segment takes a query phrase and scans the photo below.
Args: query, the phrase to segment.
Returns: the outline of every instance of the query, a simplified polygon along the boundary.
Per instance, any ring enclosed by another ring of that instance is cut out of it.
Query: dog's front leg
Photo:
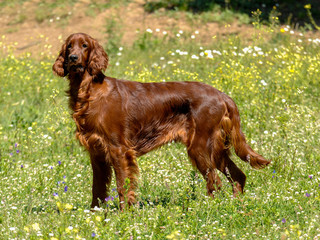
[[[102,154],[100,155],[96,155],[92,154],[90,155],[93,174],[92,195],[92,199],[91,208],[98,207],[99,207],[101,203],[105,202],[106,196],[107,198],[108,189],[110,185],[112,177],[112,169],[110,163],[107,162],[106,157],[106,156]]]

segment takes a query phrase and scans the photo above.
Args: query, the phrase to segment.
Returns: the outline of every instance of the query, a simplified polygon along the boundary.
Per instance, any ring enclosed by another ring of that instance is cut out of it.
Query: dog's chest
[[[100,111],[95,107],[89,105],[86,110],[80,115],[74,114],[73,117],[77,127],[76,136],[80,143],[89,150],[93,149],[98,152],[99,151],[103,151],[106,149],[108,137],[106,136],[103,123],[101,119],[102,115]]]

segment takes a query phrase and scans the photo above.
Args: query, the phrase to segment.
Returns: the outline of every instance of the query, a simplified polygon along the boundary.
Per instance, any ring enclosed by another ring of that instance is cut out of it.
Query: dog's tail
[[[221,129],[225,136],[226,142],[225,144],[227,149],[231,144],[234,148],[236,153],[240,159],[249,163],[252,167],[257,169],[262,168],[268,165],[271,162],[257,153],[250,147],[246,141],[245,137],[240,127],[240,118],[238,110],[233,100],[226,95],[224,95],[224,99],[227,107],[227,110],[222,119],[220,123]]]

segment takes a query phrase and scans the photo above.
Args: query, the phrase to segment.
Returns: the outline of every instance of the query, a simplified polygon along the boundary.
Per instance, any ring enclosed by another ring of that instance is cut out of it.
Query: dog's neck
[[[75,112],[79,106],[77,108],[77,103],[86,101],[89,96],[88,97],[89,91],[89,86],[92,81],[93,81],[93,77],[86,71],[82,72],[84,73],[69,73],[68,77],[69,81],[69,90],[67,90],[67,94],[69,95],[69,107]]]
[[[105,76],[101,71],[98,75],[92,76],[86,69],[84,72],[76,73],[69,73],[68,77],[69,81],[69,90],[66,91],[69,96],[69,106],[75,113],[79,107],[79,104],[81,104],[88,101],[88,100],[90,96],[90,87],[92,83],[102,83],[105,77]]]

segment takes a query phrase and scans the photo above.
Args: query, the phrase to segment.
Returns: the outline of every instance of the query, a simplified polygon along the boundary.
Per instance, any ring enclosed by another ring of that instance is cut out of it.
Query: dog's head
[[[86,70],[91,76],[96,76],[107,68],[108,64],[108,57],[102,46],[94,39],[88,35],[83,33],[76,33],[71,35],[67,38],[60,51],[59,55],[54,64],[52,68],[55,73],[59,76],[63,77],[69,74],[83,74]]]

